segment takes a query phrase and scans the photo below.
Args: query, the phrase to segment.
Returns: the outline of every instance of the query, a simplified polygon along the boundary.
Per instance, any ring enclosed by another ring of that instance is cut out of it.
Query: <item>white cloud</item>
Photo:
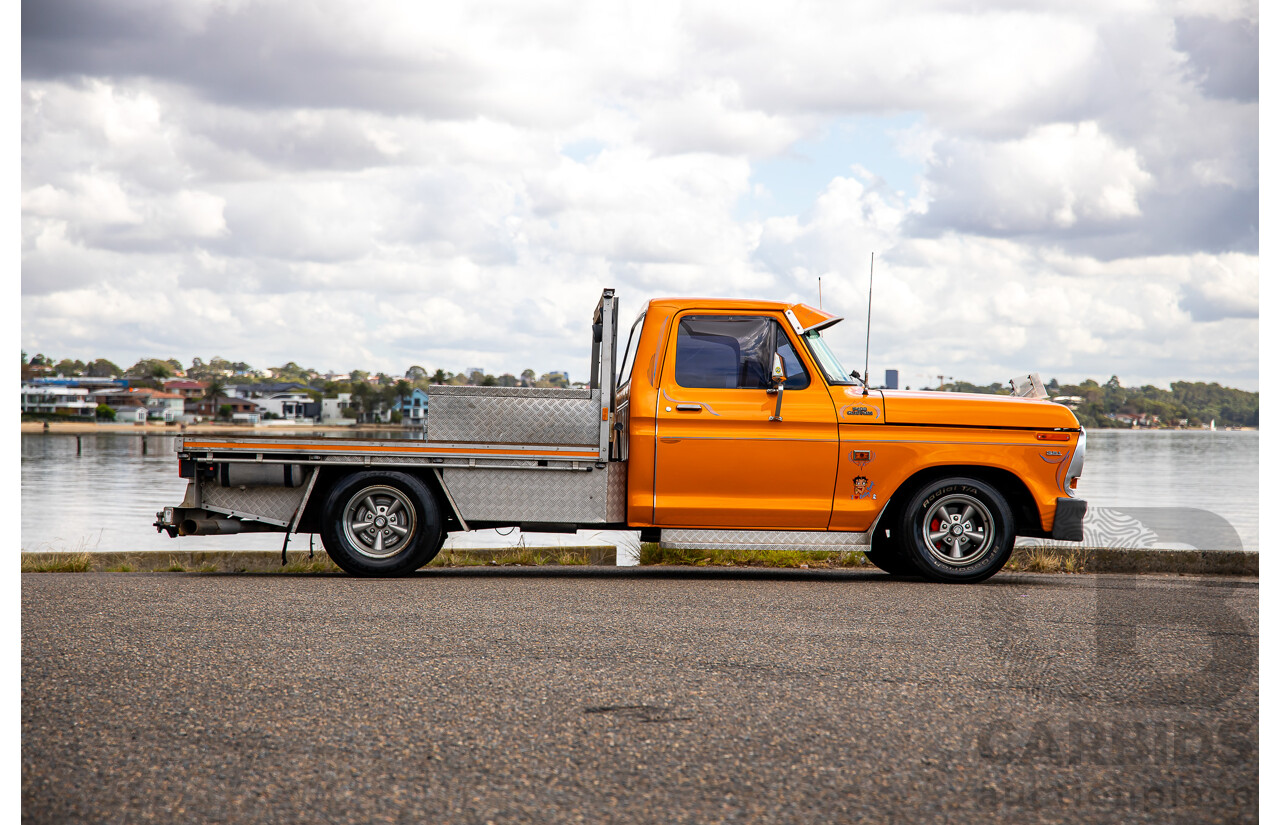
[[[785,118],[742,108],[740,91],[732,81],[722,80],[693,88],[680,97],[669,97],[647,102],[639,107],[641,122],[636,137],[660,153],[707,152],[726,155],[766,156],[780,153],[802,135],[796,124]]]
[[[68,188],[62,189],[46,183],[24,192],[22,198],[22,210],[27,215],[54,218],[84,226],[107,226],[119,224],[133,225],[142,222],[142,216],[130,205],[128,197],[117,180],[90,174],[73,174]]]
[[[1196,321],[1216,321],[1229,318],[1254,319],[1259,318],[1259,263],[1257,257],[1238,255],[1218,257],[1197,256],[1191,260],[1191,275],[1182,286],[1181,304]]]
[[[1152,184],[1152,176],[1144,170],[1134,148],[1119,145],[1093,122],[1078,124],[1051,124],[1035,128],[1024,138],[996,143],[964,140],[945,141],[934,147],[934,158],[929,167],[929,224],[973,231],[1001,234],[1045,232],[1084,224],[1102,227],[1114,222],[1140,215],[1139,197]]]
[[[113,3],[50,0],[24,8],[22,150],[23,346],[72,357],[229,356],[259,365],[293,360],[336,369],[429,366],[586,370],[585,320],[603,285],[619,288],[627,312],[658,293],[814,299],[821,275],[825,301],[851,318],[832,334],[846,356],[860,353],[868,256],[877,251],[873,363],[989,381],[1032,367],[1065,377],[1200,378],[1257,386],[1258,107],[1249,60],[1256,60],[1256,4],[1063,3],[1026,9],[950,2],[766,5],[714,2],[602,5],[496,2],[405,9],[402,4]],[[822,168],[841,170],[791,213],[757,220],[744,205],[765,197],[752,165],[786,155],[834,123],[867,117],[916,123],[895,141],[904,163],[920,170],[915,190],[892,193],[863,143],[837,129],[822,145]]]
[[[944,373],[986,384],[1032,368],[1065,378],[1118,374],[1134,380],[1177,380],[1177,374],[1232,374],[1232,380],[1251,385],[1256,371],[1257,257],[1244,255],[1145,256],[1104,261],[1017,241],[951,232],[936,238],[908,237],[910,212],[847,179],[835,181],[818,200],[811,221],[770,221],[760,251],[793,265],[792,298],[815,302],[817,274],[823,274],[825,305],[849,319],[828,334],[850,366],[862,358],[869,251],[876,251],[872,346],[874,363],[920,377]],[[1224,338],[1223,324],[1235,325]]]

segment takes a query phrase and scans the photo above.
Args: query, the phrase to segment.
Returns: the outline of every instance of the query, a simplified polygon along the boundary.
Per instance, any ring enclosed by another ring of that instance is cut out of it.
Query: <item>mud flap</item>
[[[1058,498],[1051,537],[1055,540],[1072,541],[1083,541],[1084,537],[1083,521],[1087,508],[1087,502],[1081,499],[1069,498]]]

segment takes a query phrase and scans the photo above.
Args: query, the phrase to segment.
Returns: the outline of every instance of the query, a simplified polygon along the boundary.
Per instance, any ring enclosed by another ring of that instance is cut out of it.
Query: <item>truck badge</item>
[[[865,468],[866,465],[874,459],[874,453],[870,450],[854,450],[849,453],[849,460],[856,464],[860,469]]]
[[[856,406],[846,409],[846,415],[855,416],[867,416],[874,417],[876,413],[864,406]]]

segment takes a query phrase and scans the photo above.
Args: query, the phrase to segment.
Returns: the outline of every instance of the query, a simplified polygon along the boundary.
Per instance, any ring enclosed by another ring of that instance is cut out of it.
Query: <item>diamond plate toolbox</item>
[[[499,520],[542,522],[619,523],[625,520],[626,462],[611,462],[602,469],[596,468],[589,471],[475,468],[449,468],[441,470],[446,485],[464,519],[478,521]]]
[[[228,515],[234,515],[245,520],[258,521],[279,525],[287,525],[293,517],[305,491],[305,487],[253,486],[224,488],[212,483],[202,485],[203,507],[208,510]]]
[[[599,443],[600,421],[599,391],[581,389],[489,387],[434,385],[428,388],[427,441],[462,443],[565,445],[593,446]]]

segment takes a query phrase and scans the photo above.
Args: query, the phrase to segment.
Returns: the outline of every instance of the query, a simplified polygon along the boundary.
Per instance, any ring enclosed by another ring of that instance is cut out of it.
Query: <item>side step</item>
[[[721,530],[662,528],[660,546],[669,549],[728,549],[761,550],[828,551],[836,552],[869,546],[872,532],[786,531]]]

